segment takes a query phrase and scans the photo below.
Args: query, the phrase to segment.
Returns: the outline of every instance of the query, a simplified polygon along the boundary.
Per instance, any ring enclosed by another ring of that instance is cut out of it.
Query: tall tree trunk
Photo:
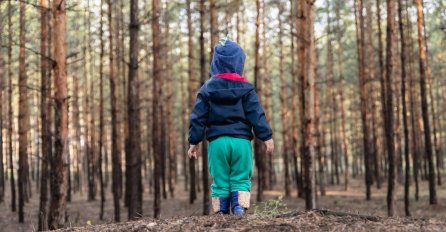
[[[115,74],[115,67],[117,66],[115,61],[114,52],[113,29],[113,3],[111,0],[107,0],[108,8],[109,38],[109,76],[111,109],[112,143],[112,187],[114,210],[114,220],[118,222],[120,219],[120,185],[122,185],[122,171],[121,167],[122,163],[121,152],[121,142],[119,138],[118,115],[117,116],[118,108],[118,101],[117,103],[118,95],[118,90],[117,88],[118,78]]]
[[[210,7],[209,12],[210,10],[210,30],[211,46],[210,57],[212,60],[213,54],[213,50],[215,45],[217,44],[218,40],[219,31],[218,30],[218,20],[217,11],[216,0],[209,0]]]
[[[332,162],[332,168],[331,183],[333,184],[337,184],[337,186],[340,182],[339,173],[339,161],[337,145],[337,139],[335,135],[336,127],[336,121],[334,120],[334,116],[335,116],[333,107],[331,107],[330,111],[332,112],[328,113],[331,115],[329,122],[328,122],[330,126],[329,130],[330,138],[330,149]],[[334,102],[332,98],[330,98],[331,94],[326,95],[328,96],[327,103],[328,101],[330,105],[334,105]],[[329,88],[334,88],[330,86],[329,86]]]
[[[394,132],[395,154],[396,176],[396,180],[398,183],[402,183],[403,167],[403,153],[401,141],[403,132],[400,130],[402,129],[401,122],[401,116],[402,116],[400,103],[401,95],[400,88],[398,88],[398,83],[402,82],[400,79],[394,78],[393,82],[394,90],[393,94],[395,99],[396,109],[394,128]],[[396,70],[396,74],[401,74],[397,71],[402,69],[398,67],[399,63],[398,62],[398,50],[397,48],[393,50],[395,51],[394,58],[394,64],[397,66],[393,69]],[[393,43],[396,44],[399,42],[397,36],[394,36]]]
[[[410,203],[409,199],[410,177],[410,170],[409,147],[409,135],[407,118],[406,91],[406,63],[407,48],[405,38],[404,26],[402,12],[403,10],[402,1],[398,0],[398,13],[399,29],[401,45],[401,50],[400,54],[401,62],[401,81],[402,105],[404,137],[404,146],[405,168],[405,173],[404,194],[405,216],[411,216],[409,208]]]
[[[20,2],[20,33],[19,38],[20,42],[19,57],[19,110],[18,121],[19,129],[18,127],[19,135],[19,157],[18,184],[19,198],[18,196],[19,205],[18,214],[19,218],[19,222],[24,223],[24,206],[26,198],[28,170],[28,132],[29,128],[28,107],[27,101],[28,101],[27,85],[26,62],[25,45],[26,41],[25,34],[25,10],[26,10],[24,2]]]
[[[165,36],[164,44],[165,42],[165,56],[164,54],[166,65],[165,77],[166,81],[165,83],[166,93],[166,124],[166,130],[167,134],[166,139],[168,162],[168,180],[170,197],[174,199],[175,192],[175,188],[177,181],[176,179],[177,175],[176,151],[175,146],[176,146],[175,127],[175,120],[173,114],[173,100],[174,102],[173,93],[173,88],[172,83],[176,83],[174,77],[172,74],[173,66],[171,60],[172,58],[171,53],[170,34],[170,17],[164,17]],[[165,4],[165,9],[169,9],[171,5],[167,1]],[[166,13],[168,16],[169,14],[167,11]]]
[[[115,86],[113,92],[110,85],[111,96],[110,99],[115,98],[115,114],[116,126],[115,133],[116,131],[117,152],[115,157],[112,150],[112,179],[113,177],[113,161],[116,156],[116,184],[115,189],[119,198],[121,198],[123,189],[122,187],[123,183],[122,158],[124,133],[120,133],[124,127],[125,130],[127,124],[125,120],[126,113],[124,101],[125,103],[125,87],[122,80],[125,80],[125,69],[126,65],[122,62],[124,55],[124,44],[123,37],[124,25],[123,21],[124,16],[123,11],[123,0],[118,0],[118,2],[114,4],[117,15],[114,22],[115,28],[111,27],[111,31],[115,30],[115,49],[116,53],[115,60],[115,73],[113,76]]]
[[[162,174],[161,169],[160,162],[162,162],[161,158],[160,148],[161,150],[161,121],[159,117],[161,110],[161,69],[160,64],[162,57],[160,42],[159,7],[159,0],[152,0],[152,16],[153,14],[152,22],[153,64],[153,92],[152,115],[152,128],[154,133],[152,141],[154,160],[154,188],[154,217],[157,218],[160,216],[161,206],[161,190],[160,179]]]
[[[332,165],[335,165],[334,169],[336,177],[336,183],[339,184],[338,162],[337,141],[335,137],[336,125],[337,116],[335,91],[335,85],[333,77],[333,53],[331,37],[332,32],[330,22],[330,1],[327,1],[327,47],[326,70],[327,91],[326,98],[327,106],[329,106],[329,111],[327,115],[330,126],[330,139],[331,149],[330,149],[332,156]]]
[[[80,178],[81,152],[81,134],[79,102],[80,101],[79,92],[79,76],[73,74],[73,88],[72,92],[73,98],[71,116],[72,114],[72,124],[73,128],[72,135],[74,139],[73,150],[74,154],[73,155],[74,166],[73,169],[74,176],[73,181],[74,181],[73,188],[73,192],[78,192],[80,188]],[[75,73],[79,72],[77,67],[72,71]],[[70,193],[70,191],[67,192]]]
[[[297,18],[298,18],[297,25],[298,36],[302,39],[299,43],[298,54],[299,61],[298,64],[299,70],[300,89],[304,92],[300,94],[301,104],[301,112],[302,117],[301,122],[302,141],[301,145],[304,173],[305,206],[308,211],[316,207],[315,196],[315,191],[314,164],[313,165],[315,149],[313,140],[314,124],[314,116],[315,84],[316,74],[315,70],[316,66],[316,56],[314,34],[314,6],[309,1],[300,1],[299,4]]]
[[[372,177],[370,167],[370,159],[372,155],[371,150],[369,135],[370,129],[368,123],[368,110],[367,103],[368,97],[367,86],[367,78],[368,72],[365,61],[366,52],[365,45],[364,27],[363,4],[363,0],[356,0],[357,4],[357,11],[355,7],[355,9],[359,14],[359,29],[357,26],[357,30],[360,30],[358,37],[358,53],[359,63],[360,103],[361,112],[362,128],[363,136],[364,158],[365,173],[366,191],[366,200],[371,200],[371,191]]]
[[[50,12],[48,8],[48,0],[39,0],[42,7],[40,16],[41,36],[40,51],[42,55],[40,59],[41,64],[40,68],[41,74],[41,99],[40,103],[41,133],[41,138],[42,142],[41,149],[42,158],[41,156],[40,193],[39,219],[38,228],[39,231],[48,230],[47,217],[48,186],[48,163],[52,156],[52,144],[51,127],[52,118],[51,103],[52,105],[51,96],[50,62],[49,57],[50,53],[49,51],[51,47],[47,36],[49,29]]]
[[[91,65],[91,40],[91,28],[90,11],[85,12],[85,27],[87,31],[84,40],[85,42],[83,51],[85,59],[83,59],[83,88],[83,109],[84,113],[83,117],[84,137],[84,153],[83,160],[85,163],[83,166],[84,171],[80,173],[86,172],[86,176],[87,178],[86,182],[88,187],[87,197],[89,201],[94,199],[91,197],[95,195],[92,194],[93,190],[91,183],[91,169],[90,165],[91,163],[90,158],[91,160],[90,152],[91,148],[89,144],[90,129],[89,126],[90,104],[88,80],[91,75],[90,71]],[[87,0],[87,9],[90,5],[90,0]],[[83,188],[81,183],[81,193],[83,192]],[[84,180],[81,176],[79,180]]]
[[[196,89],[194,86],[196,83],[194,79],[193,66],[193,43],[192,38],[193,34],[192,27],[191,2],[191,1],[189,0],[186,1],[187,7],[187,16],[188,38],[188,82],[189,104],[189,109],[192,109],[194,102],[195,97],[194,94]],[[196,161],[190,158],[189,163],[190,188],[189,191],[189,204],[193,204],[197,198],[196,193],[197,188],[196,183]],[[211,39],[214,37],[211,31]],[[212,21],[212,15],[211,18]]]
[[[118,131],[125,131],[122,134],[118,133],[117,139],[122,146],[118,147],[119,154],[122,154],[123,150],[126,155],[127,153],[126,146],[128,138],[128,122],[126,111],[127,113],[127,84],[126,71],[127,65],[123,62],[125,54],[125,33],[124,6],[124,0],[118,0],[120,5],[116,4],[114,5],[118,7],[118,19],[119,27],[116,29],[119,29],[120,33],[117,44],[118,44],[120,54],[119,55],[119,66],[119,71],[117,72],[118,76],[116,79],[117,97],[117,107],[119,106],[121,110],[117,110],[117,115]],[[123,195],[123,172],[121,168],[118,185],[119,195],[121,198]],[[119,158],[122,164],[122,156],[118,155]]]
[[[154,177],[153,173],[154,169],[153,164],[153,158],[154,154],[152,148],[153,144],[153,139],[149,139],[147,142],[147,150],[146,154],[142,154],[144,158],[143,162],[144,168],[144,175],[147,179],[147,173],[152,173],[148,177],[148,181],[149,193],[153,195],[154,185]],[[150,92],[146,94],[147,100],[147,107],[146,118],[147,132],[145,133],[151,133],[148,131],[153,131],[152,118],[153,98],[154,94]],[[144,63],[145,66],[153,68],[152,65],[152,60],[146,59]],[[147,88],[153,88],[152,83],[153,85],[153,78],[149,79],[146,79],[146,82],[150,80],[147,84]],[[151,75],[153,71],[148,67],[146,73]],[[147,45],[147,49],[151,49],[151,47]],[[150,35],[147,34],[148,39]]]
[[[297,1],[293,5],[293,0],[290,0],[291,9],[290,12],[291,48],[291,59],[290,70],[292,81],[292,106],[291,110],[292,126],[291,125],[292,131],[292,139],[291,144],[292,148],[291,150],[293,159],[294,169],[294,173],[296,180],[296,184],[298,195],[297,193],[298,198],[303,196],[303,185],[301,173],[299,171],[298,158],[299,150],[298,137],[299,133],[297,124],[298,118],[297,119],[298,111],[298,93],[297,95],[298,86],[297,82],[298,78],[295,71],[295,38],[293,34],[295,30],[294,29],[295,21],[297,18],[297,14],[295,13],[297,8]]]
[[[12,96],[13,92],[12,79],[12,62],[13,64],[12,57],[12,13],[11,0],[9,0],[8,3],[8,62],[8,103],[8,130],[9,164],[10,174],[11,204],[11,208],[14,213],[16,210],[16,189],[14,174],[13,149],[13,140],[12,142],[14,126],[13,125],[13,119]]]
[[[54,60],[55,64],[53,65],[54,71],[54,78],[55,93],[54,97],[55,103],[55,113],[54,154],[51,160],[51,198],[48,222],[50,229],[60,228],[64,225],[66,213],[66,197],[68,162],[68,101],[67,86],[66,63],[66,21],[65,2],[62,0],[54,0],[52,4],[53,24],[53,42]]]
[[[160,104],[159,109],[161,116],[159,119],[160,127],[160,153],[161,183],[163,200],[167,198],[166,179],[166,150],[167,152],[166,145],[166,119],[165,121],[166,115],[166,108],[165,104]],[[162,67],[165,67],[165,59],[166,54],[164,51],[165,45],[162,43],[160,43],[161,53],[160,57],[161,57],[159,64]],[[162,73],[159,79],[160,81],[159,85],[159,89],[164,89],[165,83],[166,82],[164,77],[165,73]],[[160,95],[157,96],[165,102],[166,96],[164,95],[164,91],[160,91]],[[159,39],[162,40],[163,36],[162,34]],[[164,68],[161,70],[165,71]]]
[[[392,82],[393,68],[393,57],[394,15],[394,1],[390,0],[387,0],[387,21],[386,44],[386,73],[385,77],[386,85],[386,113],[384,123],[385,121],[385,132],[387,148],[388,158],[388,179],[387,200],[387,204],[388,216],[393,216],[395,212],[395,184],[396,180],[395,169],[395,154],[394,127],[393,97],[393,86]]]
[[[4,161],[3,142],[3,110],[4,104],[3,97],[4,81],[3,83],[4,77],[4,69],[5,65],[3,57],[3,53],[0,56],[0,203],[4,203],[5,189],[5,177],[4,166],[3,159]],[[0,35],[3,39],[3,22],[0,22]]]
[[[182,107],[181,108],[181,112],[182,118],[181,116],[182,124],[181,132],[182,150],[182,174],[184,177],[184,190],[188,192],[189,180],[189,173],[187,169],[188,158],[187,155],[186,132],[187,122],[187,108],[189,108],[188,99],[184,97],[181,100]],[[181,80],[180,81],[180,92],[181,96],[184,96],[186,96],[185,83],[187,81]]]
[[[102,169],[103,161],[104,132],[104,89],[103,61],[104,53],[104,41],[103,37],[104,33],[104,20],[103,22],[104,12],[103,8],[104,2],[101,0],[100,3],[100,21],[99,36],[100,44],[99,77],[100,82],[99,87],[99,120],[99,139],[98,143],[99,147],[98,160],[98,167],[100,187],[100,192],[101,198],[99,219],[103,221],[104,215],[105,193],[104,188],[103,167]],[[109,36],[111,36],[113,32],[109,31]]]
[[[96,135],[97,131],[96,130],[96,112],[95,98],[96,92],[95,87],[96,89],[96,84],[94,80],[94,69],[95,61],[91,59],[90,64],[90,72],[91,72],[90,76],[89,89],[90,93],[88,97],[89,99],[89,105],[88,105],[90,113],[89,121],[88,125],[90,133],[90,136],[88,142],[90,148],[88,154],[90,162],[90,173],[89,171],[90,181],[89,185],[90,187],[90,200],[96,200],[96,196],[98,191],[97,188],[97,175],[99,174],[97,166],[98,165],[97,146],[96,141],[97,143]],[[88,50],[93,51],[92,48]],[[89,38],[93,38],[92,36]]]
[[[386,95],[386,91],[384,71],[383,48],[382,38],[381,19],[381,4],[380,0],[377,0],[376,3],[377,10],[376,14],[377,16],[378,38],[378,59],[379,73],[378,73],[380,82],[380,86],[381,108],[381,118],[384,120],[386,113],[386,102],[387,104]],[[380,171],[381,166],[380,164],[381,162],[378,157],[380,153],[378,152],[378,156],[376,157],[375,164],[378,164],[378,165],[375,165],[378,172],[374,174],[376,178],[380,187],[381,180]],[[381,146],[387,147],[385,138],[382,142]],[[382,123],[383,127],[382,130],[385,134],[386,127],[385,129],[385,123]],[[383,149],[383,154],[381,154],[384,158],[386,153],[386,149]]]
[[[426,77],[428,86],[427,87],[429,92],[432,121],[432,128],[434,143],[433,145],[435,149],[436,166],[437,170],[436,174],[437,183],[440,187],[442,184],[441,174],[442,152],[442,146],[439,140],[438,129],[438,116],[436,112],[435,105],[435,100],[433,94],[433,87],[432,80],[431,67],[429,64],[429,52],[427,40],[426,29],[426,22],[424,18],[424,13],[423,16],[423,31],[425,47],[426,59],[425,63],[426,67]],[[424,4],[422,1],[422,5],[424,8]]]
[[[433,154],[431,137],[431,133],[429,121],[429,108],[427,100],[426,85],[426,64],[427,66],[426,57],[426,44],[424,36],[423,25],[424,15],[423,8],[421,0],[416,0],[417,16],[418,41],[419,49],[419,60],[420,82],[421,105],[422,111],[422,116],[424,128],[425,146],[425,150],[427,155],[427,159],[429,168],[429,200],[430,204],[437,204],[436,188],[435,177],[435,173],[433,161]]]
[[[373,39],[372,0],[366,0],[365,3],[366,16],[365,29],[361,27],[361,30],[365,30],[366,35],[363,39],[366,47],[366,54],[363,59],[365,59],[364,63],[368,66],[364,67],[367,68],[366,91],[370,93],[367,106],[369,111],[367,112],[369,119],[371,116],[372,125],[369,127],[372,135],[369,141],[370,145],[369,146],[370,150],[369,165],[374,166],[374,170],[370,169],[370,177],[373,181],[373,176],[375,176],[375,180],[377,184],[378,190],[381,186],[381,181],[379,178],[379,171],[378,169],[379,165],[375,165],[379,162],[380,155],[379,157],[378,131],[379,132],[378,124],[379,126],[376,110],[377,112],[375,101],[375,64],[373,44]]]
[[[199,38],[200,46],[200,85],[203,85],[207,78],[206,66],[205,43],[204,39],[205,27],[205,0],[200,0],[200,34]],[[210,215],[210,201],[209,186],[208,163],[207,148],[206,144],[207,142],[204,138],[202,145],[203,150],[202,151],[202,169],[203,191],[203,215]]]
[[[315,149],[315,154],[317,155],[318,175],[315,181],[319,189],[321,197],[326,195],[325,182],[326,184],[325,175],[325,156],[322,151],[322,145],[323,147],[325,142],[323,138],[324,134],[321,133],[322,129],[321,124],[321,114],[320,110],[321,108],[320,97],[319,92],[320,94],[320,87],[315,83],[315,101],[314,105],[315,109],[315,123],[314,128],[315,144],[316,142]],[[315,194],[317,198],[317,188],[315,184]],[[316,164],[313,166],[316,167]],[[317,73],[317,71],[314,72]],[[313,171],[316,172],[316,170]]]
[[[417,118],[419,118],[418,102],[415,98],[414,68],[414,61],[413,56],[408,56],[409,70],[408,74],[409,76],[409,89],[410,111],[411,135],[411,141],[413,141],[411,148],[412,150],[412,158],[413,176],[415,184],[415,189],[414,193],[416,202],[419,198],[419,180],[418,176],[419,172],[419,158],[421,149],[420,148],[420,140],[417,136],[418,133],[417,128]],[[412,35],[412,25],[409,18],[408,1],[406,0],[405,3],[406,7],[405,8],[405,18],[408,23],[406,26],[408,35]],[[412,36],[408,36],[408,51],[412,52],[414,51],[413,44],[413,40]]]
[[[341,6],[341,2],[342,1],[338,0],[336,4],[336,15],[337,27],[338,49],[338,64],[339,86],[338,84],[339,98],[340,96],[339,102],[341,117],[341,135],[344,158],[345,167],[344,176],[344,189],[347,191],[349,187],[349,152],[348,141],[345,124],[346,120],[344,105],[344,87],[343,64],[343,54],[342,37],[343,33],[341,27],[341,16],[340,12]]]
[[[258,95],[261,96],[260,75],[260,59],[259,55],[260,45],[260,13],[261,9],[260,0],[256,0],[256,10],[257,14],[256,19],[255,47],[255,58],[254,73],[254,77],[255,87]],[[255,163],[257,167],[258,186],[257,193],[257,202],[263,201],[263,192],[265,187],[264,184],[264,163],[261,140],[255,139],[254,144],[254,151]]]
[[[283,24],[281,16],[284,10],[284,6],[278,1],[279,14],[278,18],[279,22],[279,49],[280,53],[279,58],[279,67],[280,89],[280,96],[281,112],[282,134],[283,141],[282,156],[284,168],[284,180],[285,196],[291,196],[291,192],[289,166],[289,150],[290,146],[289,135],[290,128],[287,119],[288,113],[288,97],[286,89],[286,83],[284,75],[284,66],[283,33]]]
[[[261,5],[262,3],[262,43],[263,49],[262,47],[263,75],[262,74],[263,81],[263,85],[264,103],[265,101],[264,109],[266,113],[266,117],[270,120],[273,120],[271,113],[271,93],[270,95],[271,81],[268,75],[268,60],[269,55],[268,52],[268,48],[266,36],[267,25],[266,20],[266,7],[265,0],[262,0]],[[269,155],[264,158],[265,165],[265,189],[271,190],[273,186],[274,182],[274,178],[273,159],[274,154]],[[271,123],[273,127],[275,123]]]
[[[86,154],[87,158],[87,168],[88,190],[88,200],[91,201],[95,200],[96,196],[96,179],[95,172],[96,174],[95,154],[94,137],[95,133],[94,124],[94,98],[92,70],[93,64],[92,58],[91,57],[88,64],[90,68],[86,72],[85,88],[86,94],[89,90],[89,93],[85,95],[86,105],[85,107],[86,111],[86,120],[85,124],[86,130],[86,144],[87,150]],[[92,36],[91,25],[91,17],[90,12],[88,12],[87,21],[88,34],[87,45],[87,50],[90,55],[92,50],[91,43]],[[87,5],[88,9],[90,3],[88,0]],[[90,81],[90,86],[88,86],[88,81]],[[87,78],[90,77],[90,79]]]
[[[138,78],[138,53],[139,49],[138,36],[139,32],[138,9],[138,0],[131,0],[130,7],[130,22],[129,26],[130,36],[129,58],[128,83],[127,109],[128,137],[126,161],[126,172],[128,173],[126,181],[128,184],[129,189],[127,191],[129,192],[128,217],[129,220],[134,220],[142,216],[142,190],[141,164],[142,159],[140,151],[139,140],[140,133],[139,124],[139,111]],[[157,15],[156,14],[154,20],[158,20]],[[159,137],[154,135],[154,139]],[[155,31],[154,34],[159,32]]]

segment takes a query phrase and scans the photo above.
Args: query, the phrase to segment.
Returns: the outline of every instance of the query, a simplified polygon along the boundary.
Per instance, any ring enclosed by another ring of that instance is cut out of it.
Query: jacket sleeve
[[[254,89],[245,96],[243,101],[245,113],[246,118],[252,126],[256,137],[261,140],[264,141],[268,140],[272,138],[272,131],[268,123],[263,109],[259,101],[259,99]]]
[[[209,111],[209,105],[207,97],[203,90],[201,89],[197,96],[195,104],[193,108],[190,116],[189,137],[189,143],[195,145],[202,141],[204,139],[205,133],[206,124],[208,119]]]

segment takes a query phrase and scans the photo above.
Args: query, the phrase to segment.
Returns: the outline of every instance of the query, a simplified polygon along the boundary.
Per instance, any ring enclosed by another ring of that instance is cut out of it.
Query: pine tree
[[[68,155],[68,102],[66,66],[66,19],[65,2],[62,0],[53,0],[52,4],[53,26],[53,43],[54,59],[55,65],[53,65],[55,94],[54,92],[55,110],[55,122],[54,145],[54,153],[51,160],[51,196],[49,212],[48,223],[50,229],[62,228],[65,222],[66,210],[67,176],[68,169],[67,165]]]

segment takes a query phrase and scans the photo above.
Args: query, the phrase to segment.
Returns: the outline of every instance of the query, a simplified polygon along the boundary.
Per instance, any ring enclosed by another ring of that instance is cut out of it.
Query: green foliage
[[[273,199],[258,203],[253,205],[254,215],[256,215],[262,217],[274,217],[288,212],[289,211],[286,204],[283,202],[282,197],[277,198],[279,199]]]

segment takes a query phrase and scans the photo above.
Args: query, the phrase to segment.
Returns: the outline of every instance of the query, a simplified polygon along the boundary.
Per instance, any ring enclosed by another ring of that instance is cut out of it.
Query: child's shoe
[[[229,214],[230,210],[230,197],[224,198],[213,197],[212,200],[212,205],[214,213],[223,215],[224,214]]]
[[[234,192],[232,192],[230,197],[231,201],[231,209],[233,214],[238,216],[242,216],[246,214],[247,209],[249,208],[250,198],[250,192],[238,191]]]

